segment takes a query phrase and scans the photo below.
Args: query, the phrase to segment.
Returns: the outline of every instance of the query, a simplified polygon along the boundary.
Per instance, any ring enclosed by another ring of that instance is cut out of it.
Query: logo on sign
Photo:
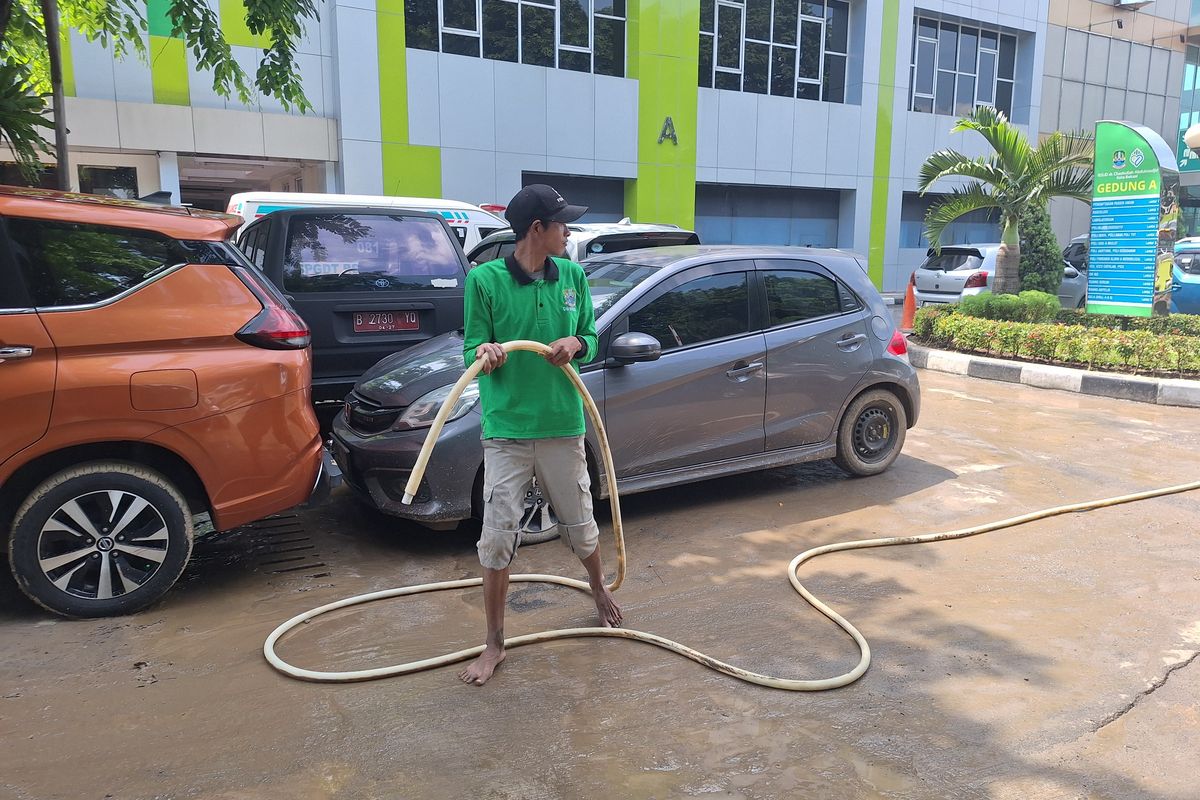
[[[1126,154],[1124,150],[1116,150],[1113,155],[1112,163],[1114,168],[1119,169],[1123,169],[1126,165]]]
[[[1145,155],[1141,149],[1137,148],[1132,153],[1130,157],[1130,163],[1136,168],[1141,166],[1145,159]]]

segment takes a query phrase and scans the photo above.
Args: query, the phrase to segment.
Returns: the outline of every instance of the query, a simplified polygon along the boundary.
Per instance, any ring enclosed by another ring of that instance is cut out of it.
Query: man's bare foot
[[[498,666],[503,662],[506,656],[505,651],[489,645],[470,665],[460,673],[459,678],[466,683],[481,686],[489,680]]]
[[[593,594],[599,619],[602,627],[619,627],[623,618],[622,613],[612,594],[606,586],[601,585],[598,590],[593,590]]]

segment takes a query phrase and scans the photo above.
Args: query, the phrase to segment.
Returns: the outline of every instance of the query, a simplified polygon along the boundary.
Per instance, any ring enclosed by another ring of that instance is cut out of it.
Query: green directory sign
[[[1087,310],[1091,312],[1139,316],[1168,313],[1174,244],[1179,214],[1178,173],[1173,152],[1155,131],[1129,122],[1101,121],[1096,127],[1093,193],[1089,249]]]

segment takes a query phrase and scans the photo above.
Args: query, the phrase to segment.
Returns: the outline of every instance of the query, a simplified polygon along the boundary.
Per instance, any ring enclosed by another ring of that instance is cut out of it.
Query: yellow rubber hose
[[[851,636],[860,649],[859,663],[850,671],[830,678],[801,680],[771,676],[744,670],[662,636],[625,628],[586,627],[551,630],[505,639],[506,649],[561,639],[597,636],[641,641],[669,650],[734,678],[767,687],[795,691],[819,691],[848,685],[863,675],[871,662],[869,643],[854,626],[807,590],[798,579],[799,566],[812,558],[832,552],[959,539],[1064,514],[1081,512],[1200,489],[1200,481],[1099,500],[1062,506],[949,532],[903,537],[889,537],[835,543],[812,548],[796,556],[788,566],[788,577],[795,590],[810,604]],[[481,586],[481,577],[416,585],[369,593],[336,601],[297,615],[276,628],[264,642],[264,656],[273,667],[290,677],[317,682],[347,682],[368,680],[423,671],[470,659],[483,651],[483,645],[399,665],[369,669],[334,672],[310,670],[291,665],[274,653],[277,642],[293,628],[330,611],[393,597]],[[615,471],[600,413],[578,374],[568,364],[562,368],[581,395],[600,444],[609,493],[617,553],[617,571],[609,590],[616,590],[625,578],[626,561]],[[430,455],[449,411],[483,366],[481,359],[472,365],[453,388],[430,429],[405,491],[409,501],[419,486]],[[555,575],[520,574],[510,576],[510,582],[553,583],[589,592],[586,582]],[[539,342],[520,340],[503,344],[505,351],[525,350],[545,355],[550,348]]]

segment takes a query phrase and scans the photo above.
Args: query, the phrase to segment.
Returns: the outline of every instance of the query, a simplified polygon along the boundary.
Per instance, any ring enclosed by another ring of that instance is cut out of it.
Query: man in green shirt
[[[534,476],[558,516],[562,538],[585,565],[601,626],[618,627],[623,615],[604,582],[584,447],[585,424],[582,400],[559,367],[588,361],[596,354],[597,342],[591,295],[582,267],[560,256],[565,250],[569,232],[565,224],[579,218],[588,209],[569,205],[555,189],[538,183],[520,190],[504,211],[518,240],[513,255],[479,265],[467,274],[465,309],[464,361],[484,360],[480,380],[484,456],[483,525],[477,551],[484,570],[484,598],[487,629],[485,650],[459,676],[465,682],[482,686],[505,657],[503,624],[510,566],[519,545],[525,497]],[[551,346],[547,357],[524,351],[506,354],[500,343],[520,339],[540,341]]]

